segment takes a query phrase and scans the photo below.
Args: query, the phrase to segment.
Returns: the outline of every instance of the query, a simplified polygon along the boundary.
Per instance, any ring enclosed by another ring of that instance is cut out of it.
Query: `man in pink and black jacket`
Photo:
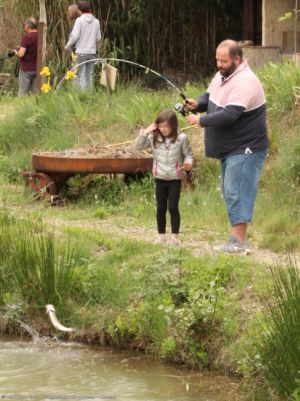
[[[234,40],[225,40],[218,45],[216,52],[216,58],[218,71],[211,82],[206,93],[201,96],[196,100],[192,99],[187,100],[188,107],[195,112],[207,112],[204,116],[192,114],[187,117],[189,124],[193,125],[198,123],[205,128],[205,146],[206,156],[221,160],[222,190],[227,209],[228,216],[232,227],[231,236],[226,243],[215,247],[216,251],[234,253],[239,252],[248,254],[247,233],[247,227],[252,217],[260,173],[267,154],[268,143],[266,120],[266,100],[262,86],[258,78],[252,71],[244,59],[241,47]]]

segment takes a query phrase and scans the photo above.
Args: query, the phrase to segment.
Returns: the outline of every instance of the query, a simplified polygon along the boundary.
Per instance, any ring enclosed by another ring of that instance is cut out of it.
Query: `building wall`
[[[272,62],[281,62],[282,58],[279,47],[271,47],[251,46],[243,47],[243,52],[244,56],[247,60],[250,66],[254,71],[258,71],[262,69],[267,63]]]
[[[263,0],[262,31],[262,46],[278,46],[283,53],[293,53],[293,45],[294,17],[284,21],[278,21],[278,18],[293,10],[295,7],[295,0]],[[297,31],[300,31],[300,21],[298,21],[298,26]],[[297,51],[300,51],[300,43],[296,46],[298,47]],[[300,35],[298,32],[298,36],[300,39]]]

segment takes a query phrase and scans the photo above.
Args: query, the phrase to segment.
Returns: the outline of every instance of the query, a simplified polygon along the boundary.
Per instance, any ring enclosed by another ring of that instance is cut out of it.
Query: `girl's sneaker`
[[[171,237],[168,243],[171,246],[176,247],[180,245],[180,242],[177,236],[171,236]]]
[[[156,239],[155,242],[155,244],[165,244],[166,242],[166,237],[165,235],[161,235],[159,234]]]

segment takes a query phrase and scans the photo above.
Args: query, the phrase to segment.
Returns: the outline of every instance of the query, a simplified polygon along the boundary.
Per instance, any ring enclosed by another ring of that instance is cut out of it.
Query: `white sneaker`
[[[158,235],[154,243],[157,244],[165,244],[166,242],[166,236],[164,235]]]
[[[232,235],[226,243],[220,245],[214,246],[214,250],[220,253],[242,254],[246,255],[250,254],[250,250],[247,242],[246,240],[245,244],[241,244],[239,240],[234,236]]]
[[[178,238],[174,236],[172,236],[168,242],[168,245],[175,247],[179,246],[180,244],[180,242]]]

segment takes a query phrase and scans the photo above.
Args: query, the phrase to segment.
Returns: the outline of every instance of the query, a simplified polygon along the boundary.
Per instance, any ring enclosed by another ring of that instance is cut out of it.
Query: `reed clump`
[[[260,291],[262,304],[262,319],[259,328],[259,333],[253,347],[252,357],[253,359],[253,366],[256,366],[256,372],[264,378],[271,388],[284,400],[289,400],[293,393],[299,393],[300,350],[300,276],[299,267],[294,259],[291,257],[285,260],[277,262],[270,270],[271,276],[265,279]]]
[[[1,215],[0,220],[0,235],[1,243],[0,260],[1,264],[0,279],[0,299],[1,303],[5,303],[5,299],[13,287],[14,289],[14,294],[10,294],[10,298],[14,298],[15,301],[21,299],[26,305],[40,308],[50,303],[61,307],[66,301],[72,289],[73,273],[78,260],[77,245],[74,241],[58,238],[53,231],[47,231],[41,222],[33,223],[28,220],[17,220]]]

